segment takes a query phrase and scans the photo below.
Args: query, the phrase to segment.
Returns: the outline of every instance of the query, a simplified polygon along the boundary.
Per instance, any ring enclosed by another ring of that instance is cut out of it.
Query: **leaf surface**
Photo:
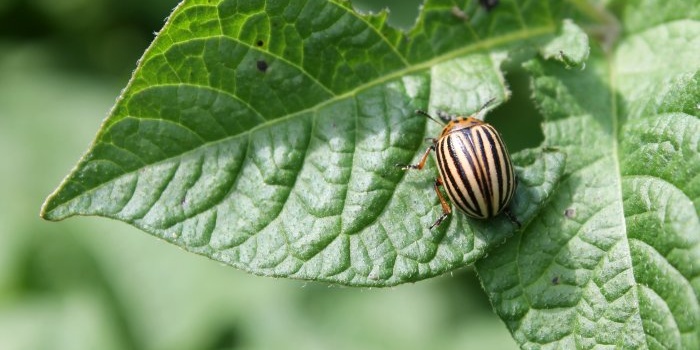
[[[558,30],[554,14],[562,9],[558,2],[505,1],[491,14],[471,1],[428,0],[414,29],[405,34],[386,25],[387,14],[360,15],[347,2],[319,0],[236,1],[184,0],[177,8],[142,59],[132,79],[99,132],[91,148],[42,209],[42,216],[53,221],[76,215],[98,215],[121,220],[186,249],[256,274],[327,281],[344,284],[383,286],[424,279],[473,262],[514,232],[514,226],[502,216],[487,223],[469,220],[459,213],[436,230],[427,229],[440,214],[440,208],[431,186],[436,173],[432,160],[423,172],[403,172],[394,165],[415,162],[427,146],[423,138],[439,135],[440,128],[414,113],[414,109],[443,110],[468,115],[490,98],[505,101],[509,94],[499,67],[509,48],[536,44]],[[515,156],[520,183],[513,209],[521,222],[528,223],[553,190],[564,165],[563,153],[528,151]],[[451,8],[460,5],[467,18],[456,17]]]
[[[545,142],[567,153],[566,169],[559,188],[549,203],[527,229],[477,263],[478,272],[496,310],[523,348],[567,348],[692,349],[700,347],[700,201],[700,121],[698,117],[700,54],[700,23],[699,19],[678,19],[676,14],[663,10],[668,4],[660,1],[633,1],[624,8],[621,18],[635,17],[636,9],[644,8],[645,13],[669,18],[653,18],[648,26],[640,27],[641,23],[628,23],[620,42],[609,55],[594,49],[584,69],[567,69],[557,62],[535,59],[525,65],[533,75],[534,99],[545,117]]]

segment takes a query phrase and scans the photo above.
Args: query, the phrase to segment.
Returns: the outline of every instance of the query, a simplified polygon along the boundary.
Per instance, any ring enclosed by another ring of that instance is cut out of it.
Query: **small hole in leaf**
[[[485,116],[485,120],[496,128],[500,132],[509,152],[512,154],[523,149],[536,147],[541,144],[544,139],[543,132],[540,126],[543,121],[543,117],[536,108],[530,96],[532,96],[532,91],[530,87],[530,77],[521,66],[509,68],[505,77],[508,85],[512,91],[511,98],[503,104]]]
[[[262,40],[257,40],[256,44],[258,47],[262,47],[264,45],[264,41]]]
[[[264,60],[258,60],[256,64],[258,70],[264,73],[265,72],[267,71],[268,67],[268,63]]]

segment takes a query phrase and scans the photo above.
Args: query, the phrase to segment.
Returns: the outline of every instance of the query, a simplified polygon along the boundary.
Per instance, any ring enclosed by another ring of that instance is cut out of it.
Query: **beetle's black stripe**
[[[465,182],[468,182],[467,171],[462,166],[464,163],[458,158],[458,154],[455,148],[455,135],[446,139],[447,151],[444,158],[444,166],[450,176],[450,187],[453,200],[457,202],[458,206],[464,211],[474,216],[479,216],[478,203],[476,195],[473,186],[465,185]],[[450,157],[448,161],[448,156]]]
[[[448,138],[442,138],[439,143],[436,152],[440,172],[443,176],[443,184],[445,187],[452,202],[463,210],[464,210],[463,202],[465,202],[464,194],[454,189],[454,173],[450,170],[448,165],[451,160],[446,158],[450,154]]]
[[[500,198],[498,207],[501,211],[505,207],[512,197],[514,193],[515,186],[514,179],[514,175],[510,159],[505,145],[497,132],[494,128],[489,126],[491,131],[492,136],[497,144],[496,148],[496,152],[494,152],[494,157],[499,156],[501,160],[498,168],[505,177],[505,182],[502,187],[503,191],[503,196]]]
[[[486,203],[484,203],[483,197],[485,189],[482,182],[478,169],[479,165],[476,161],[474,150],[470,141],[468,132],[459,132],[457,139],[459,143],[459,149],[461,152],[457,155],[463,155],[458,161],[458,166],[463,169],[464,181],[460,184],[471,192],[470,198],[472,199],[475,210],[473,215],[480,218],[486,218],[488,213],[484,211]],[[470,165],[469,166],[465,168],[466,165]]]
[[[504,164],[502,161],[501,150],[498,143],[494,138],[495,130],[489,126],[484,126],[485,131],[484,135],[487,140],[491,148],[490,153],[493,165],[492,170],[495,171],[496,179],[494,189],[496,190],[493,194],[495,204],[497,204],[496,211],[503,206],[503,201],[507,190],[504,186],[503,179],[505,169],[503,168]],[[490,177],[493,183],[493,176]]]
[[[458,187],[458,181],[465,181],[464,169],[459,166],[455,160],[455,153],[451,137],[445,137],[441,139],[436,153],[438,157],[438,164],[443,175],[443,181],[450,197],[455,204],[462,210],[467,213],[474,215],[473,213],[478,213],[475,205],[476,201],[472,189],[466,185],[466,191],[461,191]],[[471,197],[471,201],[465,197],[465,193]],[[449,165],[454,165],[456,169],[451,169]],[[454,179],[456,175],[458,180]]]
[[[480,167],[479,168],[486,191],[484,194],[484,198],[486,203],[486,211],[488,217],[493,216],[498,208],[493,207],[499,204],[494,200],[495,192],[491,171],[493,167],[490,161],[490,155],[493,148],[492,145],[484,143],[485,133],[483,126],[478,128],[474,128],[473,133],[473,139],[476,139],[475,147],[479,152],[479,156],[478,158]],[[489,147],[488,151],[486,148],[487,144]]]
[[[505,182],[502,187],[504,195],[499,204],[499,208],[502,209],[505,207],[512,197],[515,189],[514,174],[511,161],[505,145],[497,131],[493,127],[489,126],[492,131],[492,136],[498,144],[496,148],[498,152],[493,155],[501,155],[502,160],[499,167],[506,178]]]
[[[467,137],[469,148],[467,148],[464,144],[465,150],[471,157],[470,164],[472,164],[474,176],[478,184],[481,194],[479,202],[480,212],[482,217],[487,217],[491,216],[491,197],[489,185],[485,172],[485,165],[482,156],[484,152],[483,147],[483,143],[478,138],[479,135],[476,127],[468,130],[468,133],[464,132]]]
[[[515,193],[516,185],[514,170],[512,166],[512,162],[506,149],[504,145],[503,151],[506,159],[504,162],[506,170],[508,191],[507,194],[508,194],[504,201],[503,206],[507,205],[510,201],[514,194]]]
[[[484,195],[487,189],[483,181],[482,173],[479,170],[478,156],[471,140],[471,136],[469,130],[464,130],[465,132],[458,133],[457,142],[459,142],[459,148],[460,152],[459,165],[464,168],[465,179],[462,183],[462,186],[473,190],[474,195],[472,197],[475,209],[476,208],[475,216],[482,218],[488,217],[487,204]]]
[[[504,169],[507,179],[506,185],[505,186],[507,189],[506,195],[503,201],[502,206],[506,206],[513,196],[514,195],[516,186],[514,170],[512,164],[509,154],[505,145],[503,144],[501,150],[503,153],[504,159],[503,163]],[[503,141],[499,139],[500,142],[503,143]]]
[[[508,171],[506,163],[503,158],[504,146],[497,133],[493,127],[489,126],[485,126],[483,130],[483,136],[487,139],[490,149],[487,153],[492,164],[487,168],[490,176],[490,183],[492,183],[495,190],[492,194],[493,209],[492,214],[494,215],[501,211],[505,205],[505,201],[510,191],[508,183],[504,183],[504,179],[507,175],[503,172]]]

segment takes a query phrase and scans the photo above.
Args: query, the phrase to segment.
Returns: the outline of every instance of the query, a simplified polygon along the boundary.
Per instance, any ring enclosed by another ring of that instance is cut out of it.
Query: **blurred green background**
[[[105,219],[82,217],[56,223],[45,222],[38,218],[39,206],[83,154],[125,83],[137,60],[178,1],[96,0],[0,0],[0,146],[3,150],[0,173],[0,349],[465,349],[513,349],[517,347],[502,323],[493,312],[471,268],[419,283],[384,289],[345,288],[317,283],[255,277],[188,253],[122,223]],[[513,99],[488,118],[501,129],[512,150],[537,145],[540,140],[520,136],[539,132],[539,124],[528,100],[527,80],[516,68],[507,78],[516,92]],[[392,10],[391,22],[402,27],[410,26],[418,12],[419,0],[371,1],[355,1],[357,8],[376,11],[388,5]]]

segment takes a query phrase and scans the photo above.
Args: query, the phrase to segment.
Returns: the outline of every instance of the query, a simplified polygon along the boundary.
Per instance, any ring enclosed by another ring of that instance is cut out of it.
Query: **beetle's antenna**
[[[496,98],[494,97],[493,97],[490,99],[485,103],[474,113],[475,115],[480,113],[481,112],[494,102]]]
[[[442,123],[437,120],[428,113],[426,111],[420,110],[418,110],[414,111],[418,114],[422,115],[437,123],[441,125],[444,125],[444,123]]]

